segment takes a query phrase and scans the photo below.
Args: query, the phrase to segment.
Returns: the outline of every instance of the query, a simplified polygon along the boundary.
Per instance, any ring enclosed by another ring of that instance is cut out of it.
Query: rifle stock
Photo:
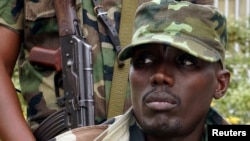
[[[93,84],[92,71],[93,71],[92,64],[92,53],[91,46],[85,42],[85,38],[83,38],[79,24],[79,20],[77,19],[75,5],[75,0],[54,0],[54,4],[56,12],[56,16],[59,28],[60,48],[61,48],[62,74],[64,97],[59,97],[57,102],[62,104],[59,106],[63,106],[63,109],[54,114],[49,117],[43,122],[40,125],[35,131],[34,134],[37,138],[38,141],[40,140],[39,137],[43,136],[43,140],[47,140],[55,136],[64,131],[84,126],[91,125],[95,125],[94,114]],[[62,117],[63,114],[63,120],[57,123],[53,122],[55,117]],[[48,125],[54,127],[49,130],[44,131]]]

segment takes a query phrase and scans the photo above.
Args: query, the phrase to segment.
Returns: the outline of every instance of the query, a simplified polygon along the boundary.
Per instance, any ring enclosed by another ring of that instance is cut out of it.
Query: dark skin
[[[165,46],[156,44],[146,45],[142,47],[137,47],[134,51],[132,58],[132,63],[129,76],[131,84],[132,98],[132,103],[135,116],[138,122],[145,132],[146,137],[148,141],[200,141],[203,133],[204,125],[207,113],[210,107],[211,102],[213,98],[218,99],[222,97],[225,93],[229,84],[230,76],[229,71],[221,68],[221,64],[218,62],[213,63],[202,60],[175,48]]]
[[[35,139],[28,125],[24,118],[15,88],[11,80],[13,70],[18,56],[20,45],[20,39],[19,35],[15,32],[2,26],[0,26],[0,80],[0,111],[1,115],[0,122],[0,140],[3,141],[35,141]]]

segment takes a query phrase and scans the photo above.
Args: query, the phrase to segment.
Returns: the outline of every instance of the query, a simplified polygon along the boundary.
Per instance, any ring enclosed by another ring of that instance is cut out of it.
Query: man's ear
[[[217,74],[217,79],[218,83],[214,96],[215,99],[218,99],[222,97],[226,94],[227,88],[229,87],[230,79],[230,72],[227,70],[220,70]]]

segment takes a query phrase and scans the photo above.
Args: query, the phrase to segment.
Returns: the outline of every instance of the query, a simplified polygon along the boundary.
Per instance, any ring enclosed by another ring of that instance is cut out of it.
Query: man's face
[[[166,136],[185,135],[195,130],[202,129],[211,101],[217,90],[221,88],[218,78],[218,72],[220,69],[219,63],[211,63],[201,60],[175,48],[155,44],[153,45],[147,45],[143,47],[136,48],[132,57],[132,65],[130,69],[130,78],[133,108],[137,121],[146,133],[161,137]]]

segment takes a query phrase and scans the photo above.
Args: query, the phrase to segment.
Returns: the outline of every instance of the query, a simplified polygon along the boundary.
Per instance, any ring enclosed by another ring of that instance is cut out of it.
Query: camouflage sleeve
[[[23,15],[24,17],[23,9],[24,1],[22,0],[0,0],[0,24],[5,26],[17,32],[20,32],[23,28]]]

